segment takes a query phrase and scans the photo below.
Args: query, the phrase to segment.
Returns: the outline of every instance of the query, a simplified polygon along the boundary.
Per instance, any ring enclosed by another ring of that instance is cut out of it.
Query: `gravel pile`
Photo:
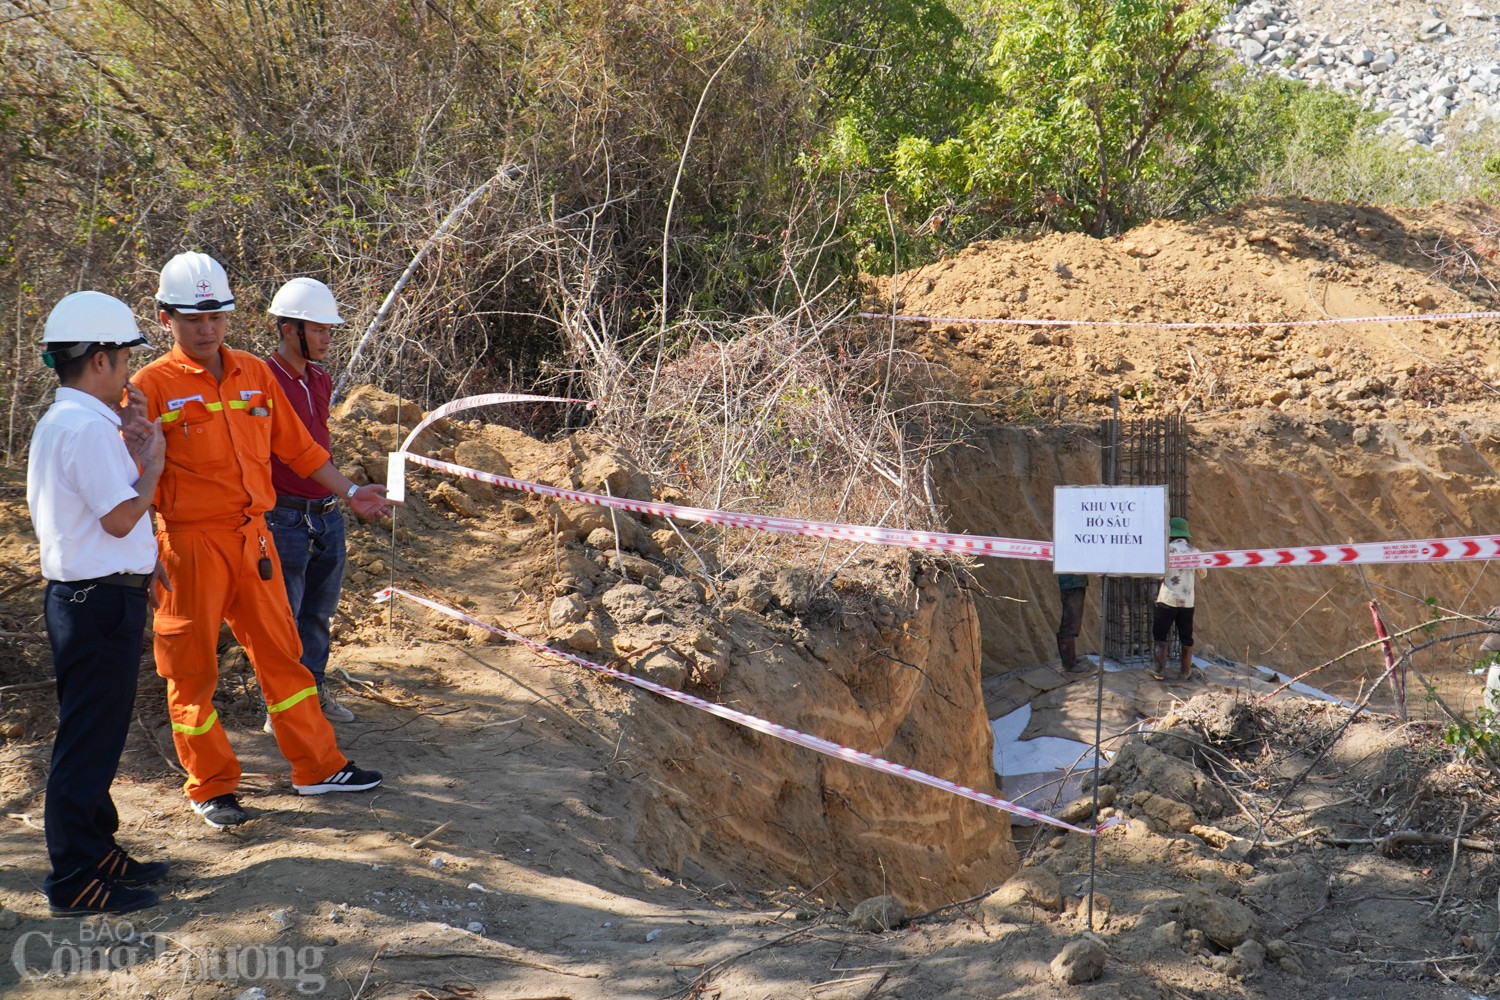
[[[1370,0],[1366,2],[1252,0],[1235,8],[1215,38],[1245,63],[1262,71],[1347,93],[1358,98],[1364,107],[1390,116],[1378,127],[1413,144],[1440,150],[1453,142],[1450,131],[1456,126],[1472,133],[1489,121],[1500,121],[1500,9],[1469,2],[1446,10],[1405,0]]]

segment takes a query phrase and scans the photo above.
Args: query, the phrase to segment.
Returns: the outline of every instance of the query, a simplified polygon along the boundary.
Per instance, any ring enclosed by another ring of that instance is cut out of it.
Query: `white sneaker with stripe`
[[[317,795],[333,792],[358,792],[370,790],[380,785],[383,779],[381,773],[377,771],[357,768],[353,762],[349,760],[341,769],[322,781],[308,785],[296,784],[292,785],[297,793],[304,796]]]

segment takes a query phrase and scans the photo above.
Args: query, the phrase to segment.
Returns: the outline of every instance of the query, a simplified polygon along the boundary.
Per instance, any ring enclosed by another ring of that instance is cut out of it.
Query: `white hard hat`
[[[235,310],[234,300],[224,268],[213,258],[201,252],[186,252],[174,256],[161,270],[156,299],[162,307],[203,312],[226,312]]]
[[[318,280],[306,277],[296,277],[287,282],[275,293],[268,309],[269,314],[279,319],[291,319],[331,325],[343,323],[333,294],[327,285]]]
[[[53,307],[46,320],[42,338],[44,344],[66,344],[70,346],[43,352],[43,361],[50,367],[83,356],[91,346],[97,344],[149,351],[150,345],[140,331],[131,309],[121,299],[96,291],[81,291],[66,296]]]

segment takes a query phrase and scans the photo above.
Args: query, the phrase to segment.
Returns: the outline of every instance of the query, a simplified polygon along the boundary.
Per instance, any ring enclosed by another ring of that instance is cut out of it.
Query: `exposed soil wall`
[[[615,720],[631,747],[668,765],[663,777],[636,783],[625,832],[653,862],[670,871],[738,880],[751,876],[817,887],[817,896],[851,905],[871,896],[893,893],[909,907],[928,908],[981,891],[1009,876],[1018,866],[1006,814],[934,789],[814,754],[800,747],[652,699],[635,698],[629,714]],[[876,602],[794,625],[773,609],[766,618],[736,608],[725,617],[738,652],[714,699],[854,748],[994,793],[990,733],[979,689],[979,628],[972,601],[951,575],[918,572],[896,614]]]
[[[1500,448],[1500,426],[1480,421],[1437,430],[1409,422],[1303,421],[1277,415],[1202,419],[1190,425],[1190,515],[1199,548],[1241,548],[1456,536],[1500,530],[1500,487],[1491,464]],[[1340,654],[1373,638],[1367,602],[1378,599],[1399,620],[1414,624],[1433,614],[1423,601],[1478,614],[1500,601],[1500,580],[1484,562],[1330,568],[1310,567],[1214,570],[1199,583],[1198,650],[1294,672]],[[1100,482],[1097,431],[1094,425],[993,428],[942,465],[937,481],[959,530],[1028,538],[1051,538],[1053,487]],[[1058,595],[1049,563],[995,559],[974,569],[987,672],[1055,659],[1052,635],[1057,623]],[[1099,648],[1096,585],[1082,648]],[[1379,653],[1370,652],[1352,660],[1340,674],[1353,677],[1377,666]],[[1354,430],[1364,431],[1362,444],[1351,441]]]

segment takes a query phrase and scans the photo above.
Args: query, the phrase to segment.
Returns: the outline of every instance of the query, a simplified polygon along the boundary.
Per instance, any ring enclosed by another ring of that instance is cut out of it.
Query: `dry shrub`
[[[1456,403],[1494,400],[1497,390],[1487,382],[1478,366],[1465,359],[1455,359],[1437,364],[1424,366],[1411,373],[1404,383],[1398,384],[1398,391],[1401,397],[1428,406],[1439,406]]]
[[[930,461],[959,436],[958,410],[944,398],[935,375],[921,358],[869,340],[864,329],[798,312],[786,316],[762,315],[732,323],[684,322],[672,327],[673,356],[655,371],[621,363],[601,370],[597,391],[607,402],[598,419],[612,434],[627,442],[648,472],[699,506],[827,521],[931,530],[942,524],[930,481]],[[826,551],[825,543],[752,532],[727,534],[717,558],[731,574],[770,558],[807,564],[809,551]],[[849,547],[841,542],[828,560],[848,560]],[[831,577],[836,568],[826,565],[818,571]]]
[[[1490,211],[1479,213],[1471,218],[1469,228],[1463,231],[1441,234],[1431,247],[1420,247],[1421,252],[1434,262],[1433,276],[1446,284],[1473,287],[1483,286],[1493,293],[1500,292],[1496,282],[1500,274],[1497,256],[1500,252],[1500,215]]]
[[[348,374],[431,405],[459,393],[534,387],[565,344],[557,311],[577,285],[597,285],[591,319],[613,330],[651,323],[663,274],[701,299],[709,287],[726,308],[763,288],[751,248],[764,247],[766,227],[751,220],[779,198],[807,126],[800,83],[786,54],[794,35],[763,20],[763,5],[747,0],[680,5],[654,0],[622,5],[596,0],[565,5],[458,3],[365,4],[349,0],[251,0],[227,5],[175,0],[59,5],[39,0],[0,0],[5,33],[0,88],[17,98],[0,102],[0,312],[9,322],[0,354],[16,360],[0,390],[11,417],[5,454],[14,463],[55,383],[32,349],[47,309],[66,292],[87,286],[122,296],[150,327],[156,269],[180,249],[202,249],[226,264],[240,306],[229,333],[233,346],[262,351],[272,344],[262,310],[277,286],[292,275],[314,274],[335,288],[349,323],[331,361],[340,370],[399,276],[425,247],[426,253]],[[579,228],[600,237],[608,269],[584,276],[573,268]],[[440,240],[432,235],[454,206],[509,165],[525,169],[486,190]]]

